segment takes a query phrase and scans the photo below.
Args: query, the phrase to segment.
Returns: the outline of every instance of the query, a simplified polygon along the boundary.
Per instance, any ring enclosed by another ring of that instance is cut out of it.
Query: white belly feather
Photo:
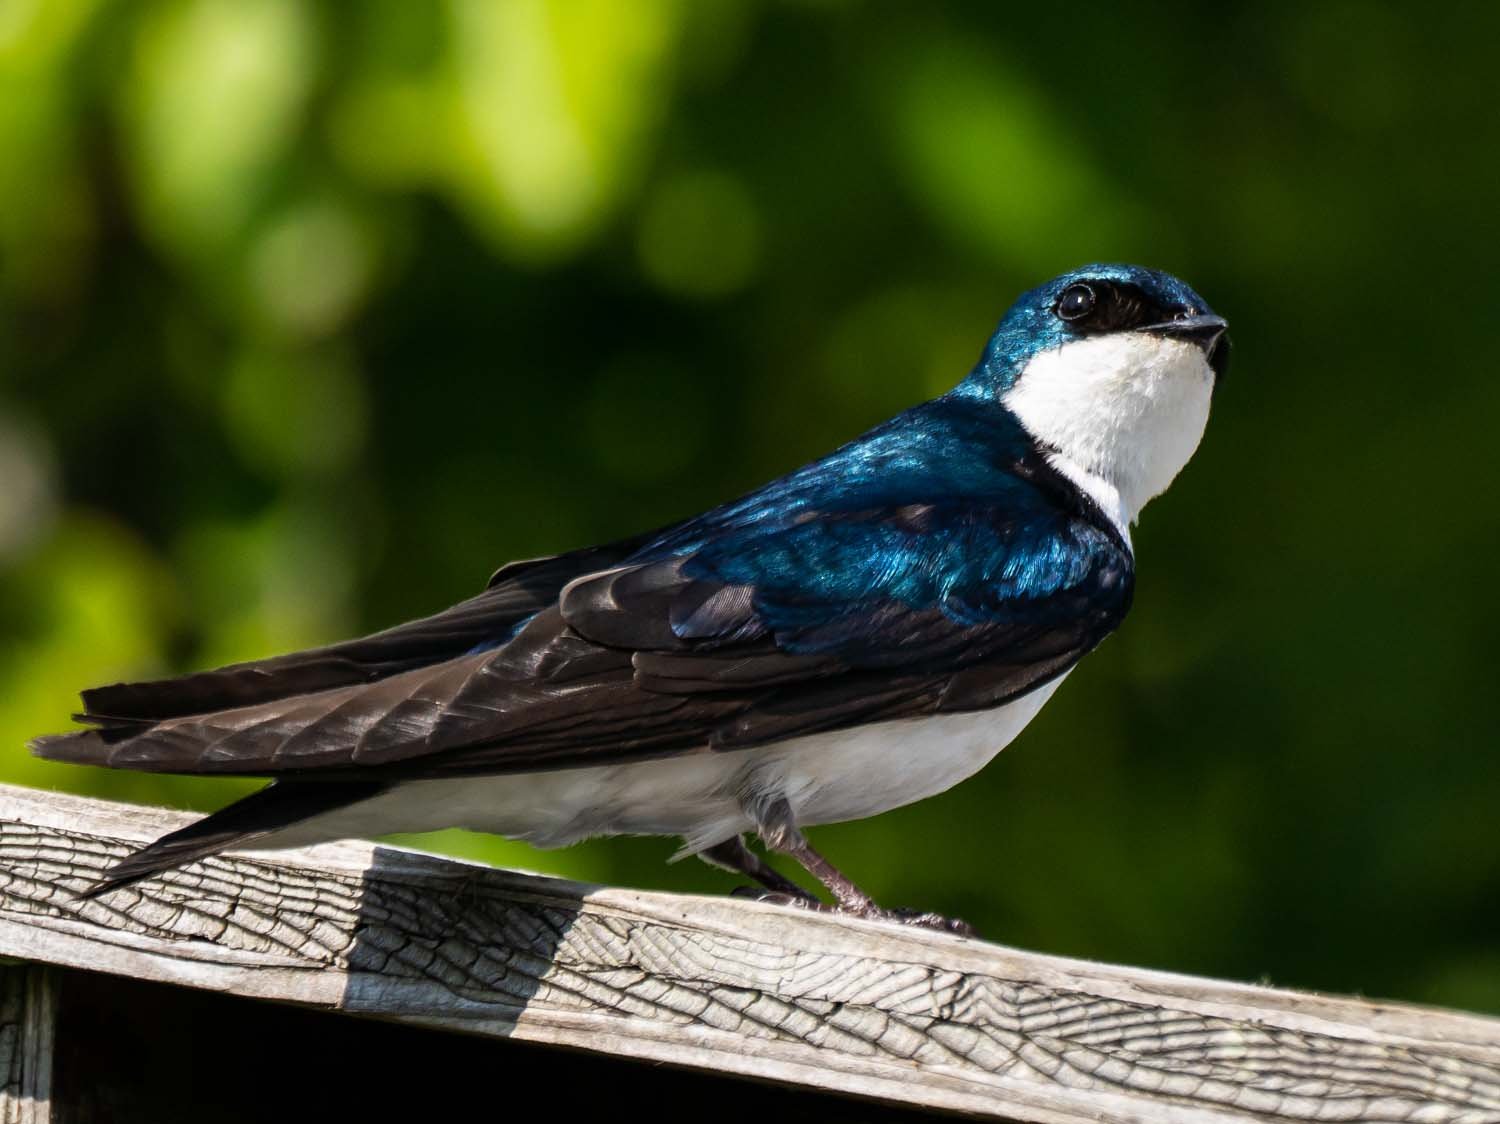
[[[690,853],[755,828],[745,809],[748,798],[761,793],[784,796],[802,826],[864,818],[940,793],[977,772],[1017,736],[1061,683],[1061,677],[1008,704],[989,710],[892,721],[805,737],[761,748],[547,772],[409,782],[375,798],[308,821],[257,843],[262,847],[296,846],[328,839],[462,827],[510,837],[544,848],[564,846],[597,835],[641,834],[682,836]]]

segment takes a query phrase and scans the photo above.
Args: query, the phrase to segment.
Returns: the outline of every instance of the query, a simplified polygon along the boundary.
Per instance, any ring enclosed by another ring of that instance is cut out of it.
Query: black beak
[[[1230,342],[1227,336],[1227,321],[1215,315],[1204,314],[1142,326],[1140,331],[1165,337],[1179,339],[1196,344],[1203,349],[1217,379],[1222,379],[1227,370]]]

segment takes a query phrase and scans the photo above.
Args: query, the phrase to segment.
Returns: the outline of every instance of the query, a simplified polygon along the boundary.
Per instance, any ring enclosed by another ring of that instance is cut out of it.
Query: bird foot
[[[853,915],[869,920],[884,921],[972,938],[979,937],[978,930],[969,922],[956,918],[948,918],[936,913],[907,909],[887,909],[874,905],[860,910],[848,911]]]
[[[846,908],[828,904],[808,894],[795,894],[743,886],[732,891],[730,896],[788,907],[861,918],[865,920],[884,921],[972,938],[978,938],[978,931],[973,925],[960,919],[950,919],[936,913],[905,909],[887,909],[874,905]]]

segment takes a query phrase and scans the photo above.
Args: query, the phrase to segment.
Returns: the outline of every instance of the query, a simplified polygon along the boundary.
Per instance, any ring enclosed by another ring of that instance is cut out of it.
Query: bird
[[[102,686],[82,692],[81,728],[31,741],[40,758],[143,772],[269,778],[269,785],[126,856],[80,894],[103,894],[228,849],[273,850],[344,838],[465,826],[550,849],[599,835],[679,836],[681,851],[751,879],[769,901],[958,932],[973,930],[936,913],[883,908],[808,843],[805,827],[873,816],[940,793],[978,772],[1022,731],[1081,659],[1119,625],[1132,605],[1135,565],[1131,531],[1144,505],[1167,488],[1197,449],[1230,355],[1226,321],[1179,278],[1142,266],[1089,264],[1023,293],[1002,317],[972,369],[945,394],[913,406],[814,462],[711,510],[628,538],[501,566],[479,594],[433,615],[347,642],[155,681]],[[826,889],[832,905],[775,869],[745,839],[793,859]]]

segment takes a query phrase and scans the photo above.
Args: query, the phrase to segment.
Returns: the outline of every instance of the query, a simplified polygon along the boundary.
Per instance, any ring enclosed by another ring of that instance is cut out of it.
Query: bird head
[[[1062,275],[1022,295],[1004,316],[977,366],[955,393],[997,400],[1066,473],[1087,478],[1092,490],[1112,490],[1111,505],[1128,525],[1147,501],[1165,490],[1196,449],[1206,424],[1212,392],[1227,369],[1229,346],[1225,323],[1192,288],[1169,274],[1130,265],[1091,265]]]

